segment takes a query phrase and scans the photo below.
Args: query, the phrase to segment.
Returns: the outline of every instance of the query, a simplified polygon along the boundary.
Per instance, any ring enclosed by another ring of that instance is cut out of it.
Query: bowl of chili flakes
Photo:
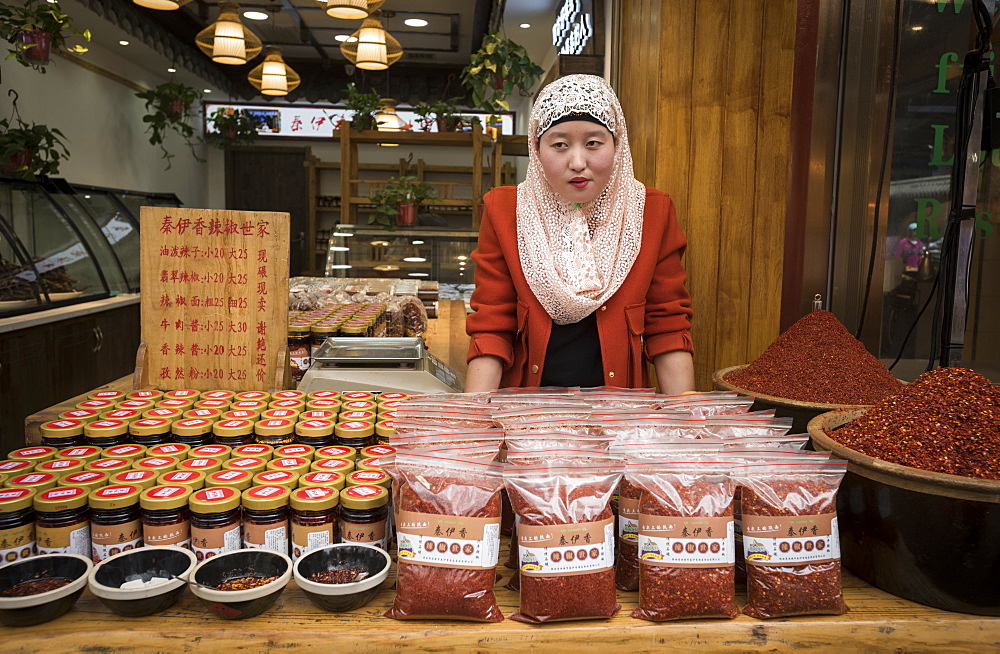
[[[374,598],[390,570],[391,560],[389,554],[379,547],[354,543],[340,543],[323,547],[309,552],[297,560],[294,566],[294,575],[297,585],[315,605],[327,611],[342,612],[362,607]]]
[[[837,441],[839,429],[864,415],[866,410],[841,410],[824,413],[809,422],[808,429],[815,450],[828,451],[848,462],[848,469],[838,493],[837,508],[843,565],[863,580],[894,595],[940,609],[983,615],[1000,615],[1000,550],[995,544],[1000,540],[1000,480],[967,477],[898,464],[857,451]],[[867,449],[879,440],[873,432],[865,445],[855,445]]]
[[[49,621],[67,613],[82,593],[93,564],[89,558],[75,554],[46,554],[16,561],[0,567],[0,623],[9,627],[38,625]]]
[[[190,589],[206,606],[210,612],[223,619],[242,619],[256,616],[270,608],[281,594],[292,576],[292,561],[287,555],[271,550],[248,548],[224,553],[204,560],[195,567],[191,574],[191,580],[196,583]]]

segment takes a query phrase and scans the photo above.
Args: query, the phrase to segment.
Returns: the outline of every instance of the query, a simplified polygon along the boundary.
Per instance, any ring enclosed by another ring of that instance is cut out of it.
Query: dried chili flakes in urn
[[[742,487],[742,524],[748,601],[742,612],[752,617],[765,618],[812,614],[842,614],[848,611],[842,595],[840,552],[836,512],[836,492],[846,471],[846,461],[831,460],[817,463],[770,462],[749,463],[733,467],[733,477]]]
[[[398,572],[396,598],[385,616],[398,619],[441,618],[493,622],[504,620],[492,590],[496,579],[495,570],[499,554],[501,505],[500,492],[503,485],[502,466],[491,461],[492,457],[469,458],[443,453],[399,453],[385,457],[385,469],[393,478],[393,500],[397,513]]]
[[[518,529],[520,585],[520,611],[510,617],[525,622],[540,623],[550,621],[613,617],[621,608],[616,599],[614,572],[614,521],[610,506],[611,495],[621,478],[624,466],[621,457],[594,451],[587,459],[567,460],[551,459],[533,464],[508,464],[504,472],[504,482],[519,520]]]

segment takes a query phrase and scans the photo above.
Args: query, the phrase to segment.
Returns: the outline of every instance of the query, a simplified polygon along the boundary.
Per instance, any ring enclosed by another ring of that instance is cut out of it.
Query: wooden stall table
[[[870,586],[847,572],[844,576],[844,596],[852,611],[842,616],[804,616],[766,621],[741,616],[733,620],[711,620],[652,623],[628,617],[636,605],[638,593],[618,592],[622,610],[612,619],[530,625],[508,619],[490,624],[441,620],[398,621],[381,617],[393,600],[392,571],[376,597],[369,605],[348,613],[332,614],[315,607],[292,581],[273,607],[262,615],[239,621],[225,621],[213,615],[187,590],[172,608],[148,618],[124,618],[111,612],[87,589],[69,613],[48,623],[32,627],[0,628],[0,651],[21,653],[60,652],[144,653],[189,651],[264,652],[306,649],[318,652],[478,651],[611,652],[616,651],[729,652],[806,650],[847,652],[872,651],[996,652],[1000,647],[1000,618],[946,612],[907,601]],[[500,566],[504,578],[495,589],[503,614],[508,617],[518,609],[518,594],[500,588],[512,571]],[[741,607],[746,598],[737,596]]]

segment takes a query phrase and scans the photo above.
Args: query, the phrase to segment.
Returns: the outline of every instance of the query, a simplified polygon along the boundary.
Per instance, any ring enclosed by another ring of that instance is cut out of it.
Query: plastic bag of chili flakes
[[[445,453],[398,453],[384,458],[383,468],[392,477],[393,500],[396,512],[396,534],[398,550],[398,567],[395,599],[385,616],[396,619],[440,618],[498,623],[504,619],[493,592],[500,542],[502,466],[489,460],[492,456],[471,458]]]
[[[767,618],[813,614],[842,614],[848,611],[842,593],[839,535],[836,513],[836,492],[846,471],[846,461],[829,460],[822,462],[750,462],[733,467],[733,477],[742,487],[742,524],[744,557],[746,562],[748,601],[742,612],[752,617]]]
[[[708,456],[675,457],[654,461],[629,461],[625,477],[641,491],[638,520],[640,561],[639,584],[639,605],[631,617],[653,621],[701,618],[734,618],[740,613],[735,601],[735,547],[733,535],[733,499],[735,484],[729,474],[732,463]]]
[[[508,463],[504,470],[504,482],[519,520],[518,529],[520,588],[520,611],[509,617],[523,622],[540,623],[552,621],[613,617],[619,610],[614,582],[614,527],[610,504],[611,494],[621,478],[624,466],[621,458],[607,453],[593,452],[583,459],[569,460],[550,459],[530,464]]]

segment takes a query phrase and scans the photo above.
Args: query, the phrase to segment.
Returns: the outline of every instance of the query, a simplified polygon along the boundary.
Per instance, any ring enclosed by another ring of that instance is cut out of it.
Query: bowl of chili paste
[[[191,574],[191,579],[198,585],[192,585],[191,590],[207,607],[215,615],[224,619],[242,619],[259,615],[271,607],[283,591],[292,576],[292,563],[290,558],[282,553],[263,549],[248,548],[228,552],[206,559],[197,565]]]
[[[89,558],[74,554],[46,554],[16,561],[0,568],[0,623],[10,627],[36,625],[50,621],[66,613],[81,595],[86,584],[88,575],[93,565]]]
[[[333,612],[349,611],[365,605],[376,595],[390,570],[391,560],[388,553],[379,547],[354,543],[342,543],[327,546],[311,551],[296,561],[294,568],[296,583],[313,603],[322,609]]]

